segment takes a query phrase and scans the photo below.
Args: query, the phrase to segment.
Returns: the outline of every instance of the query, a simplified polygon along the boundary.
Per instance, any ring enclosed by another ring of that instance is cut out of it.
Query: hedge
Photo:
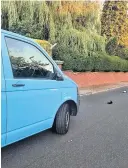
[[[63,46],[58,46],[60,47],[55,47],[57,48],[53,50],[53,58],[55,59],[64,61],[63,70],[72,70],[77,72],[94,71],[105,71],[107,72],[112,71],[116,71],[116,72],[120,71],[124,72],[128,72],[128,61],[122,59],[117,56],[110,56],[104,52],[91,52],[87,54],[81,54],[76,50],[74,50],[74,51],[69,48],[67,50],[67,48]]]
[[[116,55],[123,59],[128,60],[128,46],[127,48],[123,46],[120,46],[118,43],[118,41],[116,37],[111,37],[113,38],[110,38],[106,45],[106,49],[105,47],[107,53],[110,55]]]

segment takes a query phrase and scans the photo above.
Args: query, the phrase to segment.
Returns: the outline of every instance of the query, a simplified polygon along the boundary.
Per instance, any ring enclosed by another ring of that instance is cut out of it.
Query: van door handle
[[[25,84],[12,84],[13,87],[21,87],[25,86]]]

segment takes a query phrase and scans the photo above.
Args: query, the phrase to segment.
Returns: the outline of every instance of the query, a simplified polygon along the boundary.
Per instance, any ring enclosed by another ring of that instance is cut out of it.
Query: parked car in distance
[[[1,133],[1,146],[3,147],[32,135],[33,135],[47,129],[52,128],[56,133],[61,134],[65,134],[69,131],[70,116],[76,116],[77,114],[79,103],[78,87],[72,80],[63,74],[63,73],[52,59],[42,47],[32,40],[23,36],[7,31],[1,29],[1,84],[1,102],[2,106],[1,113],[1,122],[2,126]]]

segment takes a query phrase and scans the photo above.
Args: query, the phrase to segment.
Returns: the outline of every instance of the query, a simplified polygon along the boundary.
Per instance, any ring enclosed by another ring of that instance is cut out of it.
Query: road
[[[77,116],[71,118],[70,130],[67,134],[63,136],[54,134],[49,130],[33,136],[19,142],[6,147],[2,149],[2,168],[128,168],[128,87],[123,88],[101,93],[81,97],[81,104],[79,112]],[[113,100],[113,104],[107,104],[108,100]],[[123,90],[127,90],[127,93],[122,93]]]

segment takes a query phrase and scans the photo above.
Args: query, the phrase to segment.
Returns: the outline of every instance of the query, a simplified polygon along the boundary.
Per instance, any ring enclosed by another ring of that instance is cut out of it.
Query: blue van
[[[65,134],[68,132],[70,120],[70,116],[76,116],[78,111],[79,101],[78,87],[71,79],[64,75],[57,65],[47,53],[44,49],[32,40],[28,38],[22,36],[8,31],[2,30],[1,33],[1,76],[2,80],[1,91],[1,103],[2,107],[1,112],[2,127],[1,132],[2,133],[1,138],[2,147],[10,144],[32,135],[40,132],[47,129],[52,128],[56,133],[61,134]]]

